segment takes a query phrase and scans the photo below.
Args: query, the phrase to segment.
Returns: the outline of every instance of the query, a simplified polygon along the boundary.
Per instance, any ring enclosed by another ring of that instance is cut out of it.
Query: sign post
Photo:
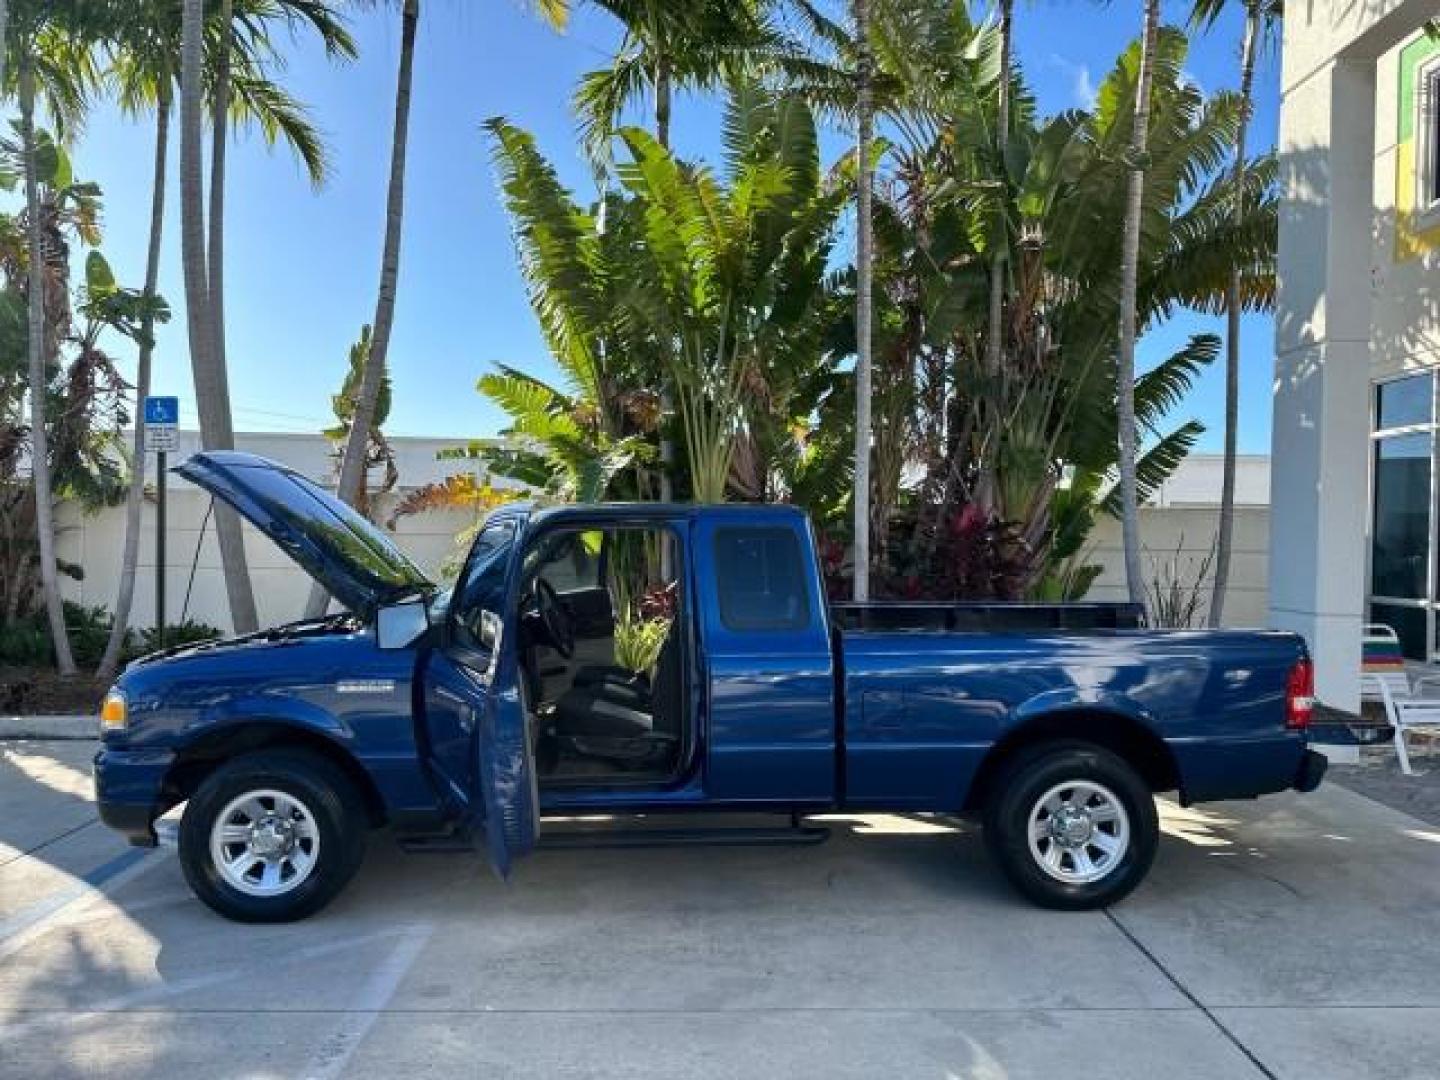
[[[155,621],[158,647],[165,648],[165,586],[166,570],[167,454],[178,449],[178,398],[171,396],[147,396],[144,400],[144,447],[147,452],[155,452],[157,456],[157,513],[156,518]]]

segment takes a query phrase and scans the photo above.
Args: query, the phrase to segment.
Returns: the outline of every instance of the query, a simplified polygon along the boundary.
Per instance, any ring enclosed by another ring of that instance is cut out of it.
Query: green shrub
[[[20,667],[52,666],[55,660],[46,614],[42,611],[0,627],[0,665]],[[87,607],[67,601],[64,605],[65,620],[76,665],[82,669],[96,667],[103,656],[113,625],[113,616],[102,606]],[[187,618],[183,623],[166,626],[165,643],[167,647],[211,640],[221,636],[219,629]],[[126,662],[159,649],[159,634],[153,627],[127,631],[122,650],[122,661]]]
[[[219,638],[222,634],[217,628],[187,618],[184,623],[168,625],[165,629],[164,648],[198,643]],[[124,656],[127,661],[156,651],[161,647],[159,632],[154,628],[144,628],[138,631],[132,631]]]

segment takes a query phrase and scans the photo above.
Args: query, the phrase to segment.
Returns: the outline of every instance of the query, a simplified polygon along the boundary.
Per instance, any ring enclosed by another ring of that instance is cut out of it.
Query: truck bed
[[[1128,603],[1092,602],[1061,603],[886,601],[864,602],[833,602],[830,607],[832,625],[843,631],[985,632],[1071,630],[1127,630],[1140,628],[1143,621],[1142,607]]]

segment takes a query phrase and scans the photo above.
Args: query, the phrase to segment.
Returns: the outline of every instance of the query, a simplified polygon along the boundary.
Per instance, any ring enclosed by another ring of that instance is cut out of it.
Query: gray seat
[[[574,685],[560,697],[556,704],[555,734],[562,736],[630,739],[651,737],[678,738],[678,711],[682,704],[679,692],[681,686],[679,634],[671,632],[658,659],[654,684],[623,669],[587,668],[577,675]]]

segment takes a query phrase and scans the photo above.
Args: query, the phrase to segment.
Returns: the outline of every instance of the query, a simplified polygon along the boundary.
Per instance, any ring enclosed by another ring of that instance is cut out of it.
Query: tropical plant
[[[724,125],[727,176],[723,182],[706,168],[684,165],[645,131],[631,128],[621,132],[631,159],[617,167],[621,183],[642,208],[644,240],[631,312],[661,350],[663,369],[675,385],[694,497],[704,503],[726,498],[737,440],[749,429],[756,388],[775,384],[775,372],[794,372],[819,362],[826,307],[826,265],[844,192],[838,185],[827,187],[821,179],[814,121],[807,105],[795,94],[774,95],[747,83],[732,88]]]
[[[68,154],[41,130],[29,138],[36,164],[44,319],[42,392],[43,439],[36,442],[34,416],[26,423],[21,405],[30,392],[28,302],[31,277],[29,209],[19,217],[0,216],[0,385],[0,625],[28,617],[45,567],[35,526],[40,506],[34,486],[23,481],[22,467],[33,473],[42,446],[52,498],[89,510],[115,503],[125,492],[119,431],[126,419],[125,384],[110,355],[101,346],[102,333],[118,334],[136,340],[169,317],[163,299],[117,285],[107,261],[93,246],[99,242],[100,193],[95,184],[74,180]],[[22,127],[16,139],[0,140],[0,185],[9,186],[23,169],[27,143]],[[85,260],[84,284],[71,292],[71,255],[76,243],[91,248]],[[82,569],[53,560],[54,570],[79,577]]]
[[[1235,268],[1225,297],[1226,341],[1223,468],[1220,506],[1214,557],[1214,574],[1208,616],[1210,625],[1218,627],[1223,620],[1225,594],[1228,583],[1233,538],[1239,396],[1241,294],[1241,269]],[[1258,49],[1265,38],[1273,37],[1283,13],[1283,0],[1242,0],[1245,18],[1240,51],[1239,93],[1242,104],[1242,114],[1235,133],[1232,175],[1236,215],[1243,213],[1243,194],[1246,186],[1247,140],[1253,104],[1253,85]],[[1191,24],[1197,27],[1212,27],[1225,9],[1227,0],[1193,0]]]
[[[42,96],[57,130],[63,130],[83,112],[86,97],[96,81],[92,50],[96,37],[109,29],[114,13],[108,4],[86,4],[73,0],[21,0],[6,6],[5,37],[0,47],[7,55],[6,72],[13,80],[20,113],[19,129],[26,208],[25,221],[29,265],[27,286],[28,384],[31,406],[32,477],[41,588],[55,645],[56,664],[63,675],[73,674],[75,666],[66,631],[56,569],[52,479],[46,426],[47,348],[52,342],[46,316],[46,287],[40,200],[41,168],[34,111]]]
[[[323,432],[334,448],[334,456],[338,463],[348,442],[358,404],[359,389],[373,344],[372,328],[368,324],[363,326],[359,337],[349,350],[347,370],[338,393],[332,396],[331,404],[337,423]],[[372,493],[367,485],[363,486],[356,507],[366,517],[372,516],[372,495],[387,493],[394,489],[400,478],[394,452],[382,429],[390,413],[392,389],[388,372],[382,372],[381,387],[376,403],[370,433],[370,443],[365,461],[366,471],[383,466],[383,475],[379,488]]]
[[[1042,121],[1017,82],[1004,169],[996,173],[990,137],[995,66],[990,30],[972,25],[962,8],[947,3],[931,17],[912,3],[899,24],[882,21],[876,28],[878,76],[889,109],[902,109],[910,121],[894,123],[876,209],[876,412],[872,522],[886,590],[945,581],[946,523],[971,502],[1017,529],[1030,563],[1023,590],[1030,595],[1074,594],[1094,576],[1079,559],[1096,513],[1119,510],[1116,363],[1129,127],[1139,67],[1139,48],[1128,50],[1101,87],[1094,112],[1071,111]],[[1235,214],[1228,179],[1219,177],[1239,114],[1238,98],[1222,94],[1207,100],[1182,77],[1185,38],[1169,30],[1158,35],[1151,147],[1137,276],[1138,329],[1146,329],[1179,306],[1218,311],[1233,267],[1242,266],[1242,302],[1248,310],[1264,308],[1274,295],[1275,201],[1273,160],[1251,163],[1241,214]],[[1219,347],[1215,339],[1199,338],[1136,383],[1136,419],[1145,439],[1136,490],[1141,497],[1174,468],[1201,430],[1191,422],[1166,430],[1161,422]],[[995,245],[1007,243],[1001,370],[989,369],[988,308]],[[853,355],[853,339],[837,348]]]
[[[614,629],[614,655],[617,665],[636,674],[650,674],[654,671],[671,629],[672,619],[664,617],[644,618],[628,607],[617,614]]]

